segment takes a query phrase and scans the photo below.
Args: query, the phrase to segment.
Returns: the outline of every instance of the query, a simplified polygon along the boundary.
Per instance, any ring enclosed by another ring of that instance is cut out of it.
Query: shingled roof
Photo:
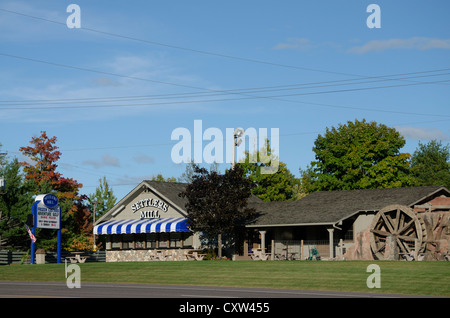
[[[410,206],[421,203],[430,196],[443,194],[450,195],[449,190],[442,186],[426,186],[422,187],[413,187],[382,189],[352,190],[338,191],[321,191],[312,193],[299,200],[295,201],[252,203],[248,205],[255,208],[259,215],[255,221],[249,227],[264,226],[277,226],[319,224],[335,224],[340,221],[349,217],[360,211],[377,211],[388,205],[395,204]]]
[[[179,193],[183,192],[188,184],[187,183],[169,182],[165,182],[145,180],[147,184],[170,200],[180,208],[185,209],[185,205],[188,200],[179,196]],[[248,203],[258,203],[263,202],[261,199],[253,195],[248,199]]]
[[[185,190],[187,183],[169,182],[162,182],[158,181],[144,180],[147,184],[167,198],[175,204],[180,208],[184,210],[185,208],[185,204],[187,200],[178,196],[178,194]]]

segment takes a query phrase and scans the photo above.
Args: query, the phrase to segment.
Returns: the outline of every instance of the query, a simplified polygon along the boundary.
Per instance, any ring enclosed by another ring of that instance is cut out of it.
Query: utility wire
[[[20,59],[61,67],[84,71],[93,72],[113,76],[145,81],[154,83],[170,85],[206,91],[223,94],[237,94],[247,96],[246,98],[241,98],[198,101],[188,101],[176,102],[181,103],[206,102],[231,100],[261,98],[266,98],[284,101],[307,104],[324,105],[333,107],[359,109],[354,107],[345,107],[343,106],[296,101],[281,99],[279,97],[293,96],[343,92],[371,89],[406,86],[422,84],[446,83],[449,81],[417,82],[410,84],[384,86],[364,88],[357,88],[342,90],[315,92],[299,94],[295,94],[268,96],[254,96],[238,92],[249,89],[233,90],[216,90],[187,85],[147,79],[108,72],[64,64],[24,57],[0,52],[0,55]],[[235,58],[257,62],[263,62],[263,61],[249,59],[229,56],[210,52],[185,48],[144,40],[97,30],[88,28],[82,28],[89,31],[120,37],[152,44],[159,44],[170,47],[189,50],[191,51],[225,57]],[[124,105],[117,105],[71,106],[65,107],[61,106],[53,107],[14,108],[15,109],[40,109],[59,108],[116,107],[128,107],[170,104],[167,102],[161,103],[142,104]],[[39,17],[29,15],[18,12],[0,8],[0,11],[6,12],[54,23],[61,25],[65,25],[64,23]],[[342,73],[337,74],[356,76],[364,78],[375,78],[373,77],[364,77],[359,75]],[[278,63],[264,62],[266,64],[279,65]],[[405,80],[403,79],[395,79],[389,78],[388,80]],[[15,106],[21,105],[18,103],[14,103]],[[430,115],[428,114],[416,114],[419,115]],[[1,108],[4,110],[12,108]],[[324,70],[315,70],[319,72]],[[337,73],[324,71],[330,73]],[[284,88],[285,90],[290,88]]]
[[[449,75],[450,73],[444,73],[415,76],[411,76],[392,79],[388,77],[407,75],[414,74],[433,73],[450,69],[435,70],[400,74],[383,75],[381,79],[368,81],[360,79],[330,81],[283,85],[236,89],[223,90],[216,92],[201,92],[162,94],[131,96],[84,98],[62,99],[19,100],[8,100],[0,101],[0,106],[22,106],[26,105],[53,104],[70,104],[99,103],[107,103],[131,101],[162,99],[174,99],[194,97],[207,97],[231,94],[238,94],[244,92],[257,93],[261,93],[277,91],[295,90],[326,87],[350,85],[372,83],[428,77],[437,76]],[[414,82],[417,83],[428,83],[426,82]]]
[[[290,102],[314,105],[340,108],[355,109],[370,111],[386,112],[393,113],[410,114],[424,116],[439,116],[448,117],[441,114],[437,115],[401,112],[368,109],[355,107],[349,107],[336,105],[306,102],[282,99],[279,98],[281,97],[307,95],[355,91],[395,87],[404,87],[425,84],[444,83],[450,80],[442,80],[444,81],[422,82],[417,82],[406,84],[383,86],[361,88],[357,88],[342,90],[315,92],[291,94],[264,96],[258,96],[240,93],[238,92],[227,92],[228,94],[239,95],[243,95],[244,97],[231,98],[225,99],[196,100],[172,102],[165,102],[138,104],[104,105],[87,105],[65,106],[28,107],[2,107],[1,110],[27,110],[50,109],[88,108],[134,107],[151,106],[173,104],[196,103],[212,102],[238,100],[253,99],[258,99],[262,98]],[[205,90],[217,93],[225,93],[225,91],[201,88],[197,87],[184,85],[152,80],[96,70],[41,60],[13,55],[0,52],[0,55],[42,63],[56,66],[91,72],[111,75],[121,77],[131,78],[139,80],[154,82]]]
[[[441,82],[449,82],[450,80],[446,80],[444,81],[425,82],[417,83],[403,84],[383,86],[358,88],[339,90],[302,93],[278,95],[266,96],[254,96],[240,97],[221,99],[192,100],[186,101],[178,101],[158,102],[152,103],[130,104],[98,105],[86,105],[52,106],[26,107],[2,107],[0,110],[31,110],[54,109],[83,109],[102,108],[125,107],[129,108],[132,107],[142,107],[164,105],[216,102],[257,99],[268,99],[286,102],[297,103],[337,108],[358,110],[378,112],[412,115],[439,117],[450,117],[450,115],[439,114],[421,113],[405,112],[401,111],[385,110],[356,107],[321,103],[308,102],[293,100],[282,99],[279,97],[288,97],[304,95],[310,95],[332,93],[367,90],[398,87],[412,86],[424,84],[431,84]]]

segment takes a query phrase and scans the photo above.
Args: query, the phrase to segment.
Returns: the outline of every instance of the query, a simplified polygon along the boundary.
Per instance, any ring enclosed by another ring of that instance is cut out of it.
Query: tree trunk
[[[222,239],[221,234],[218,234],[218,257],[221,258],[222,256]]]

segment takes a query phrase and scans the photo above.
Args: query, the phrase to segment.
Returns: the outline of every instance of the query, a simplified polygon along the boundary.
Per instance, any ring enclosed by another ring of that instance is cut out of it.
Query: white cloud
[[[154,157],[149,156],[144,154],[140,154],[140,155],[133,157],[133,160],[138,163],[154,163],[155,160]]]
[[[287,43],[280,43],[276,45],[273,49],[280,50],[306,50],[310,49],[314,47],[313,43],[308,39],[306,38],[288,38],[286,42]]]
[[[436,139],[438,140],[445,141],[450,140],[450,136],[449,136],[440,130],[438,129],[423,128],[406,126],[404,127],[395,127],[395,128],[400,134],[406,138],[408,138],[418,140],[432,140]]]
[[[99,161],[93,160],[88,160],[83,162],[84,165],[90,165],[96,169],[98,169],[107,166],[120,167],[120,164],[118,158],[112,157],[108,155],[103,155]]]
[[[129,74],[133,72],[145,70],[155,65],[150,57],[146,56],[128,55],[124,55],[122,56],[117,56],[112,59],[105,64],[116,73],[123,74]]]
[[[98,78],[94,80],[94,82],[96,85],[103,86],[116,86],[120,85],[120,83],[116,81],[114,81],[108,78],[104,77],[98,77]]]
[[[123,176],[116,179],[116,183],[119,184],[125,184],[134,185],[138,184],[144,180],[151,180],[154,175],[148,175],[134,176],[130,176],[126,174],[126,175]]]
[[[439,49],[450,49],[450,39],[444,39],[421,37],[414,37],[407,39],[399,39],[377,40],[370,41],[361,46],[354,46],[347,51],[351,53],[362,54],[372,52],[379,52],[387,50],[396,49],[410,49],[424,51],[424,50]]]
[[[333,42],[328,41],[324,42],[314,42],[307,38],[288,38],[285,42],[279,43],[272,48],[278,50],[292,50],[305,51],[318,48],[324,47],[328,49],[339,49],[340,45]]]

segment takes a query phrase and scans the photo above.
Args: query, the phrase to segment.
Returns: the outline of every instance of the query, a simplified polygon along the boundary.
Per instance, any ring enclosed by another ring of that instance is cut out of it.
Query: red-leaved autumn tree
[[[44,194],[52,192],[58,197],[62,212],[62,220],[63,226],[62,233],[66,238],[64,246],[69,249],[74,244],[78,246],[75,241],[86,240],[87,236],[92,235],[92,224],[89,220],[90,213],[83,201],[87,199],[87,196],[78,194],[83,185],[72,178],[64,178],[61,173],[56,171],[61,154],[55,144],[57,140],[56,136],[49,138],[45,131],[41,131],[40,137],[33,137],[30,142],[31,146],[23,147],[19,149],[24,156],[28,157],[31,161],[25,161],[20,163],[23,167],[25,178],[34,190],[34,194]]]
[[[70,178],[65,178],[55,169],[59,166],[56,163],[59,159],[62,153],[58,151],[58,147],[54,145],[57,140],[56,136],[49,139],[45,131],[41,131],[41,135],[38,137],[33,137],[30,143],[33,146],[23,147],[19,149],[24,155],[31,159],[32,163],[24,161],[21,164],[25,173],[25,179],[30,181],[36,186],[35,190],[38,195],[48,184],[51,188],[51,189],[58,192],[58,197],[62,198],[73,199],[77,196],[78,191],[83,185]]]

